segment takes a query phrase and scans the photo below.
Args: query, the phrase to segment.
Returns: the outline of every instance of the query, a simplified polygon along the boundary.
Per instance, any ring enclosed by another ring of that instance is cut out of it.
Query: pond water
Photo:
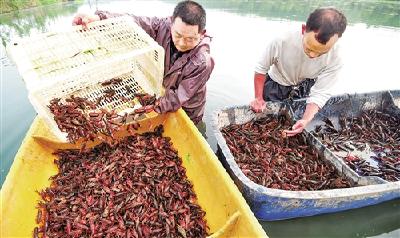
[[[215,151],[216,143],[211,131],[210,119],[213,111],[227,106],[248,104],[254,96],[253,87],[254,64],[263,48],[272,37],[291,29],[300,28],[311,10],[319,6],[336,6],[344,11],[350,24],[340,41],[343,49],[344,66],[339,81],[335,87],[335,94],[376,91],[391,89],[400,89],[398,74],[400,47],[400,3],[396,1],[323,1],[292,0],[286,1],[204,0],[200,1],[207,10],[207,33],[213,36],[212,51],[216,65],[208,86],[205,119],[209,144]],[[92,1],[80,3],[68,3],[47,5],[0,15],[2,44],[1,49],[1,124],[0,150],[1,156],[1,174],[0,183],[2,184],[20,144],[36,114],[28,100],[26,88],[15,66],[6,54],[4,45],[15,36],[25,36],[70,26],[73,15],[77,12],[91,13],[98,9],[119,12],[130,12],[137,15],[152,16],[170,16],[177,1]],[[378,205],[334,214],[272,222],[261,222],[270,237],[400,237],[400,199]]]

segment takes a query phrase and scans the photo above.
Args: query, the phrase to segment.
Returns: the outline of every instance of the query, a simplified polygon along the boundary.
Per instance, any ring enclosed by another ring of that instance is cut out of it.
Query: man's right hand
[[[260,112],[262,112],[266,107],[266,102],[262,99],[258,99],[256,98],[255,100],[250,103],[250,105],[253,111],[257,113]]]
[[[80,13],[78,13],[78,14],[74,16],[72,24],[75,25],[81,25],[85,28],[87,28],[87,24],[88,24],[95,21],[99,21],[100,19],[101,18],[97,15],[91,15]]]

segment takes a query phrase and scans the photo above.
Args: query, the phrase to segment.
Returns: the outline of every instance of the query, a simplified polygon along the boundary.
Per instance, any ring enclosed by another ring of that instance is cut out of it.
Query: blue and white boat
[[[225,108],[214,112],[213,119],[213,130],[218,143],[218,156],[226,169],[235,182],[258,219],[263,220],[279,220],[327,213],[331,213],[373,205],[387,201],[400,198],[400,181],[394,182],[389,182],[375,176],[360,176],[354,171],[310,133],[314,126],[320,124],[323,117],[334,117],[344,113],[348,116],[356,116],[364,110],[371,109],[388,110],[399,115],[399,108],[394,105],[393,96],[388,92],[379,92],[366,94],[346,95],[331,98],[326,105],[316,116],[305,132],[308,143],[316,147],[325,160],[335,166],[338,172],[348,178],[356,186],[349,188],[324,190],[318,191],[292,191],[268,188],[251,181],[240,169],[226,143],[220,129],[231,124],[243,124],[254,118],[263,117],[269,114],[279,114],[286,113],[293,120],[298,119],[305,107],[305,101],[299,101],[286,104],[268,102],[268,110],[260,114],[253,113],[248,106],[240,106]]]

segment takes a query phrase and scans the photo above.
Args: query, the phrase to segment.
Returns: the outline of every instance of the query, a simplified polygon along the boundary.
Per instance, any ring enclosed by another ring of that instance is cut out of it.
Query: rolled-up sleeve
[[[277,50],[277,41],[275,40],[268,44],[266,48],[264,48],[264,49],[255,65],[255,71],[256,73],[265,74],[267,73],[271,65],[275,63],[273,62],[276,62]]]
[[[315,103],[320,108],[322,108],[332,95],[332,89],[338,80],[339,73],[342,67],[342,62],[340,57],[336,57],[326,68],[322,70],[321,74],[317,78],[315,83],[311,89],[309,98],[307,99],[307,103]]]
[[[213,69],[214,64],[212,60],[210,62],[206,62],[196,67],[189,67],[194,69],[186,75],[184,75],[182,80],[179,85],[176,89],[170,89],[166,91],[164,96],[159,99],[159,104],[157,110],[162,113],[171,111],[175,111],[178,109],[195,95],[199,88],[203,87],[206,83],[209,78],[211,73]]]

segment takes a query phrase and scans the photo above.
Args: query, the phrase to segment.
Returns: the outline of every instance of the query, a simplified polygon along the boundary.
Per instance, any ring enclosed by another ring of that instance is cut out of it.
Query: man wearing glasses
[[[150,36],[164,48],[165,52],[163,85],[165,89],[165,95],[158,100],[155,109],[157,113],[163,113],[176,110],[182,107],[187,114],[196,125],[201,122],[204,112],[206,96],[206,84],[214,67],[214,61],[210,55],[210,45],[211,38],[205,34],[206,17],[206,13],[201,5],[193,1],[181,1],[175,8],[172,17],[161,18],[155,17],[140,17],[129,14],[137,24],[143,28]],[[104,11],[96,11],[94,16],[79,14],[74,17],[73,24],[85,25],[91,22],[123,15]]]
[[[339,70],[342,66],[336,43],[346,29],[347,21],[345,16],[341,12],[334,8],[319,8],[310,14],[307,20],[306,25],[302,25],[302,30],[291,32],[275,39],[267,46],[256,66],[254,78],[255,96],[255,100],[251,102],[252,109],[256,112],[262,111],[266,105],[265,101],[281,101],[287,99],[294,99],[307,97],[307,105],[303,117],[294,124],[291,130],[283,131],[289,136],[293,136],[301,132],[313,118],[320,108],[322,108],[331,95],[330,90],[337,80]]]

